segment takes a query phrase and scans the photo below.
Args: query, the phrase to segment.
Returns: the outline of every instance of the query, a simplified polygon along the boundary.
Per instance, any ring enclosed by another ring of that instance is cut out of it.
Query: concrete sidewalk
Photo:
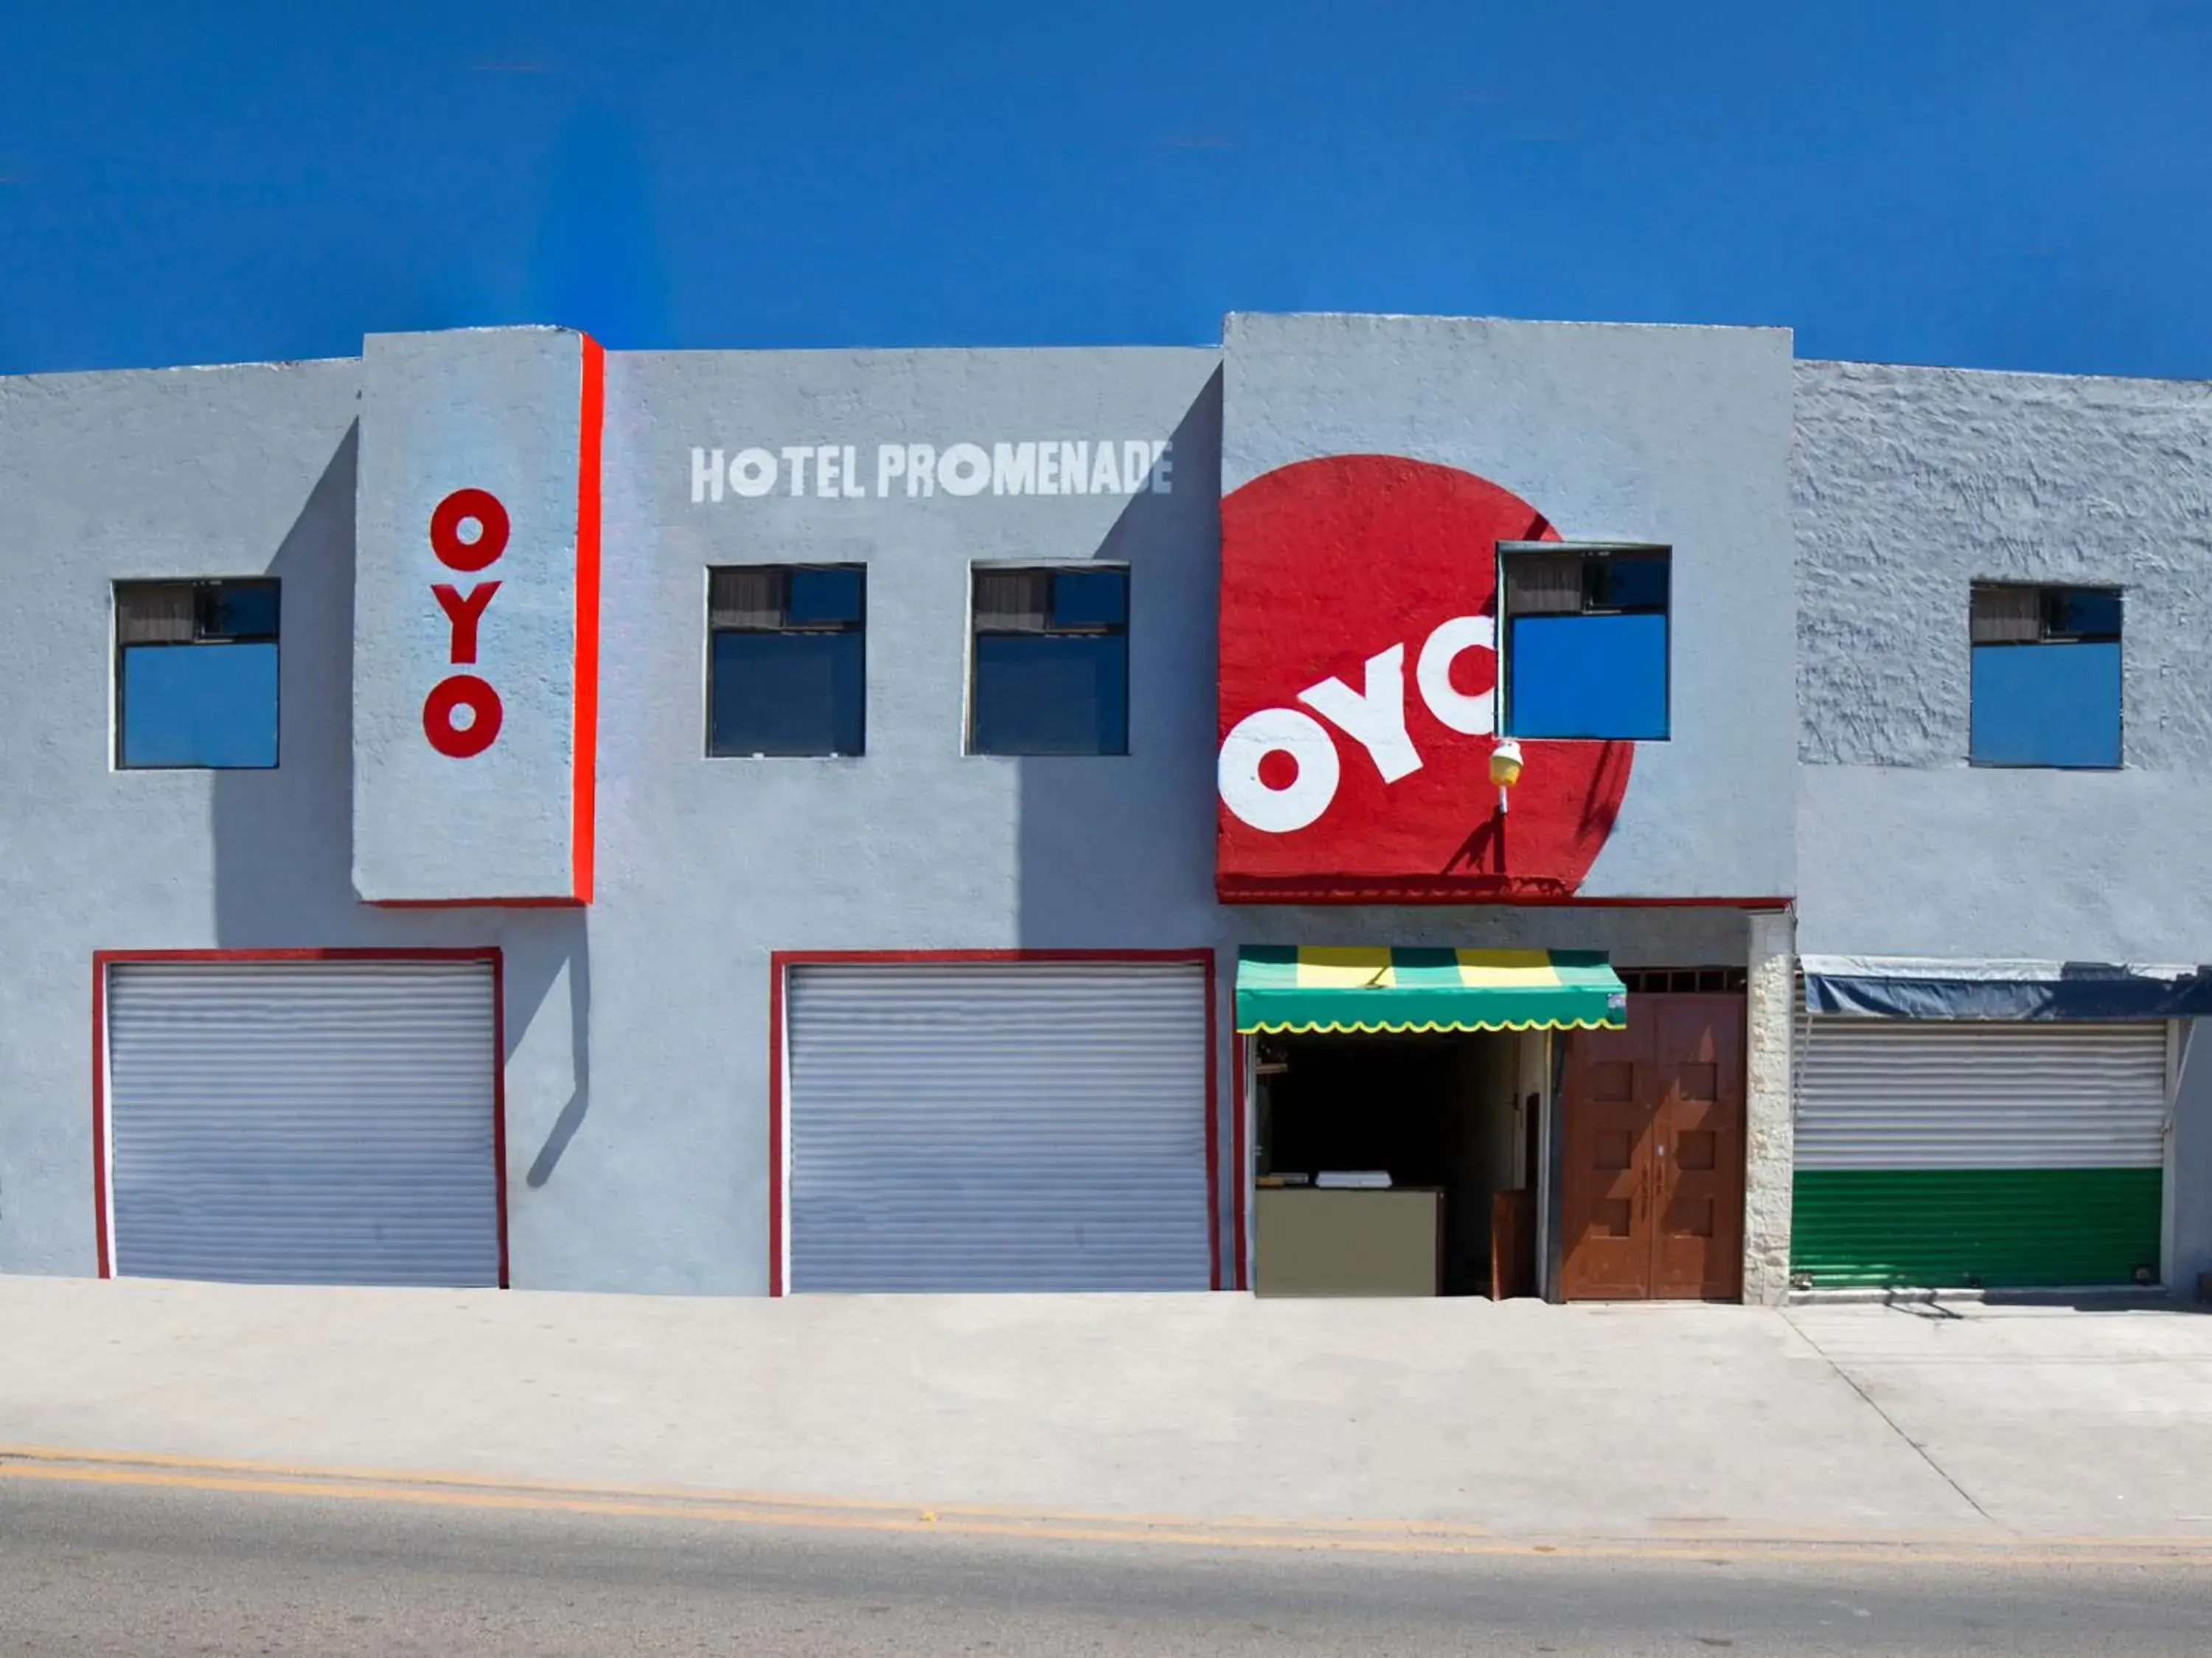
[[[2178,1311],[1823,1307],[1776,1313],[1723,1307],[1553,1308],[1526,1301],[1261,1302],[1238,1296],[678,1299],[516,1293],[258,1289],[0,1277],[0,1442],[511,1477],[1076,1512],[1456,1521],[1505,1535],[2212,1539],[2212,1317]]]

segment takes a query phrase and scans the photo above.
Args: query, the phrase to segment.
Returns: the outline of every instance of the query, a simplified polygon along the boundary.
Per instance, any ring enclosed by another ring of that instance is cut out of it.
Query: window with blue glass
[[[1128,752],[1128,570],[1117,565],[1034,569],[978,568],[974,573],[974,627],[969,748],[970,753],[1000,755],[1123,755]]]
[[[1660,547],[1599,547],[1524,544],[1501,548],[1503,732],[1518,738],[1662,741],[1669,737],[1670,552]]]
[[[279,764],[279,583],[273,580],[232,581],[119,582],[113,588],[117,636],[117,765],[123,769],[269,769]]]
[[[2122,594],[2114,588],[1984,583],[1973,587],[1971,603],[1971,761],[1977,765],[2112,770],[2122,765]]]
[[[865,625],[866,572],[861,565],[729,567],[709,571],[708,754],[713,757],[854,756],[864,753],[866,701]]]

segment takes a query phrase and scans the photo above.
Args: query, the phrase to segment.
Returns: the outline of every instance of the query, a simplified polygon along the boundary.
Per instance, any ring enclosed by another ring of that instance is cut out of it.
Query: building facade
[[[625,353],[552,328],[372,337],[358,360],[0,379],[0,559],[25,600],[1,637],[0,1271],[682,1292],[1097,1289],[1780,1299],[1793,1285],[2194,1286],[2212,1266],[2212,1047],[2189,1042],[2212,1001],[2212,873],[2196,828],[2212,803],[2212,387],[1799,362],[1785,331],[1239,314],[1218,349]]]

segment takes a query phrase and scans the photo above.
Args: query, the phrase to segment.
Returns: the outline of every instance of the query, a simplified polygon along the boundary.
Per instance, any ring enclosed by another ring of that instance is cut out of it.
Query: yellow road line
[[[1102,1511],[957,1503],[919,1503],[779,1492],[645,1484],[592,1484],[457,1472],[349,1466],[319,1466],[248,1459],[216,1459],[173,1454],[0,1443],[0,1466],[15,1460],[39,1464],[113,1466],[237,1475],[268,1475],[292,1480],[351,1482],[624,1499],[662,1500],[803,1510],[817,1509],[910,1517],[920,1511],[970,1518],[1196,1528],[1287,1528],[1320,1522],[1332,1530],[1397,1532],[1409,1530],[1443,1536],[1486,1537],[1487,1527],[1446,1521],[1350,1520],[1318,1522],[1243,1515],[1209,1517],[1133,1511]]]
[[[2212,1538],[1975,1539],[1956,1534],[1926,1537],[1802,1538],[1778,1544],[1747,1537],[1505,1539],[1418,1521],[1201,1521],[844,1502],[832,1498],[783,1499],[647,1487],[587,1488],[462,1474],[416,1477],[356,1469],[334,1470],[124,1453],[0,1448],[0,1480],[216,1492],[470,1510],[657,1519],[862,1533],[938,1534],[1056,1541],[1403,1556],[1706,1561],[1727,1553],[1753,1562],[1818,1564],[1985,1564],[2019,1567],[2212,1562]]]

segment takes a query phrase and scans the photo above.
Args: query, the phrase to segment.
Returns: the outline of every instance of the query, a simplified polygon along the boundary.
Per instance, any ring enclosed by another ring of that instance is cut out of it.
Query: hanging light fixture
[[[1522,751],[1517,741],[1508,737],[1497,744],[1489,758],[1489,774],[1491,781],[1498,789],[1498,812],[1502,816],[1507,812],[1509,792],[1521,778],[1524,767]]]

